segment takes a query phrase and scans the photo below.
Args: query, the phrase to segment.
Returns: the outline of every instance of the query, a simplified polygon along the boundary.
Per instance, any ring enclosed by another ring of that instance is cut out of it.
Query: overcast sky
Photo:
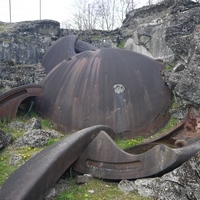
[[[0,0],[0,21],[7,22],[11,21],[10,20],[9,9],[9,1],[11,1],[11,8],[12,12],[11,19],[12,22],[26,21],[33,20],[39,20],[40,18],[40,0]],[[42,6],[41,5],[42,10],[41,19],[50,19],[58,21],[61,23],[66,20],[70,18],[73,2],[76,0],[41,0]],[[140,7],[147,1],[145,0],[135,0]],[[90,1],[92,0],[87,0]],[[141,2],[143,3],[138,3]]]

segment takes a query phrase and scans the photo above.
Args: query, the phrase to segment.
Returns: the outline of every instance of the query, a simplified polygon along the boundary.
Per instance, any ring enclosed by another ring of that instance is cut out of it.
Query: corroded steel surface
[[[33,157],[29,160],[11,175],[3,185],[0,191],[0,200],[39,200],[43,199],[45,195],[48,191],[68,168],[80,155],[89,144],[98,134],[102,130],[106,131],[109,135],[113,135],[113,130],[106,126],[102,126],[98,125],[84,129],[64,138],[58,142],[48,147]]]
[[[75,44],[78,38],[77,36],[73,35],[69,35],[59,39],[51,46],[49,48],[45,53],[42,60],[42,66],[46,67],[45,68],[45,72],[47,73],[57,65],[65,59],[67,59],[75,55],[76,55],[75,48]]]
[[[162,174],[177,167],[184,162],[197,153],[200,149],[200,139],[190,145],[177,149],[172,149],[165,145],[160,144],[143,153],[135,155],[127,153],[119,148],[113,141],[105,132],[101,131],[97,137],[91,142],[73,166],[78,171],[82,173],[89,174],[99,178],[116,180],[127,179],[133,179],[153,176],[154,175]]]
[[[61,131],[66,131],[79,130],[83,128],[97,124],[104,124],[110,126],[118,133],[123,132],[123,137],[130,137],[144,133],[147,134],[149,125],[151,127],[155,119],[162,119],[162,114],[164,114],[170,104],[170,92],[164,83],[160,74],[162,67],[159,63],[143,55],[131,51],[116,49],[99,49],[95,51],[86,51],[76,55],[69,61],[64,61],[55,67],[46,77],[43,82],[44,87],[44,91],[43,95],[37,98],[37,110],[45,116],[52,120]],[[156,123],[154,127],[155,129],[164,124]]]
[[[180,122],[175,126],[166,132],[150,140],[139,145],[138,145],[125,149],[126,152],[131,153],[137,154],[142,153],[154,147],[159,144],[164,144],[172,148],[179,148],[193,143],[197,140],[200,139],[200,117],[199,112],[197,115],[192,113],[189,111],[184,120]],[[193,116],[191,117],[187,118],[189,117],[187,116]]]
[[[90,51],[88,50],[93,51],[97,49],[95,46],[94,46],[86,42],[79,40],[78,39],[75,45],[75,49],[76,53],[80,53],[86,51]]]
[[[16,116],[18,108],[21,102],[25,99],[29,97],[36,96],[38,96],[42,94],[43,86],[41,85],[36,84],[30,84],[32,85],[27,85],[21,86],[10,90],[10,91],[3,93],[5,94],[0,95],[0,119],[5,118],[13,118]]]

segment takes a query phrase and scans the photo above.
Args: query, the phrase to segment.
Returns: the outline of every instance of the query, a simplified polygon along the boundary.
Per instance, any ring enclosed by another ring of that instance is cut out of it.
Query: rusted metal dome
[[[78,53],[89,50],[96,50],[96,47],[86,42],[79,40],[78,41],[78,36],[74,35],[68,35],[59,39],[52,45],[51,45],[45,53],[43,57],[42,62],[43,67],[45,67],[45,72],[47,73],[53,69],[54,67],[65,59],[71,58],[72,57]]]
[[[131,137],[140,134],[147,133],[153,126],[153,121],[156,128],[162,125],[157,123],[156,119],[161,120],[170,103],[170,93],[167,87],[162,80],[160,73],[162,68],[160,64],[152,59],[138,53],[130,51],[118,49],[99,49],[95,51],[86,51],[76,55],[69,60],[65,60],[52,69],[43,81],[44,89],[43,95],[37,98],[37,110],[43,115],[52,120],[61,131],[72,131],[99,124],[109,125],[118,133],[123,132],[123,137]]]
[[[45,53],[42,60],[42,66],[46,67],[45,68],[45,72],[48,73],[54,67],[65,59],[66,59],[75,55],[76,55],[75,48],[74,49],[75,44],[78,39],[78,37],[74,35],[69,35],[59,39],[52,45],[51,45]]]

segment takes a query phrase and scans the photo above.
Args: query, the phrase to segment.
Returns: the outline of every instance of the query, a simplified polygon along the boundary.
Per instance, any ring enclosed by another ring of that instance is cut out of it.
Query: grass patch
[[[168,71],[172,71],[173,67],[169,64],[166,64],[165,69]]]
[[[94,41],[98,41],[102,38],[98,35],[95,35],[91,37],[91,40]]]
[[[157,132],[156,132],[155,136],[157,134],[161,134],[167,132],[168,131],[179,123],[179,120],[173,117],[171,117],[167,124],[161,129]]]
[[[28,147],[18,148],[14,148],[10,146],[7,147],[0,151],[0,186],[2,185],[9,176],[30,158],[40,151],[41,151],[42,148],[32,148]],[[11,165],[10,162],[11,158],[15,155],[17,156],[21,159],[20,160],[16,165]]]
[[[150,200],[153,198],[142,197],[136,193],[135,192],[125,193],[124,193],[117,188],[118,183],[116,182],[105,182],[99,179],[93,179],[88,183],[83,184],[79,185],[77,184],[75,179],[69,179],[69,186],[70,188],[66,191],[62,192],[56,197],[52,200],[123,200]]]
[[[25,162],[30,158],[46,147],[60,140],[62,138],[51,138],[53,139],[49,139],[47,144],[43,147],[39,148],[23,147],[17,147],[9,146],[0,151],[0,185],[2,185],[5,180],[18,168]],[[14,127],[13,125],[11,129],[8,123],[12,120],[2,119],[4,120],[0,120],[0,130],[1,130],[12,135],[13,142],[24,134],[26,130],[23,128],[12,128]],[[35,113],[32,113],[30,117],[22,118],[17,118],[16,121],[25,123],[30,119],[33,117],[39,118],[40,122],[41,120],[42,128],[44,129],[48,129],[52,128],[52,125],[50,121],[45,119],[42,119],[38,117]],[[11,159],[14,155],[20,158],[19,162],[15,165],[11,165],[10,162]]]
[[[49,146],[55,143],[61,139],[59,138],[51,138],[53,139],[49,139],[47,143],[47,146]]]
[[[118,140],[120,139],[115,140],[115,143],[122,149],[124,149],[129,148],[135,146],[152,139],[157,137],[162,134],[168,131],[179,123],[179,120],[173,117],[171,117],[167,124],[162,128],[151,136],[147,138],[143,139],[145,138],[141,136],[136,137],[138,138],[133,139],[123,140]]]
[[[7,149],[7,148],[3,150],[1,150],[0,157],[0,185],[2,185],[2,184],[10,175],[12,173],[20,166],[12,166],[9,164],[9,160],[11,156],[11,154]]]
[[[52,129],[53,127],[51,121],[50,121],[46,119],[40,119],[41,123],[43,129]]]
[[[144,140],[145,139],[141,136],[138,136],[138,137],[134,139],[122,140],[115,140],[116,144],[122,149],[125,149],[136,145],[141,144]]]

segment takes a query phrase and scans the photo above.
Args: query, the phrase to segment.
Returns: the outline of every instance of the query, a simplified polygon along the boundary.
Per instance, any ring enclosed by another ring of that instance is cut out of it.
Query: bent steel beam
[[[33,96],[39,96],[41,95],[43,90],[43,86],[38,84],[31,84],[29,85],[24,85],[10,90],[10,91],[3,93],[5,94],[0,95],[0,119],[7,117],[8,118],[13,118],[15,117],[19,106],[22,101],[27,98]]]
[[[105,132],[101,131],[99,135],[90,143],[78,160],[74,163],[74,167],[76,171],[83,173],[88,173],[94,176],[99,178],[116,180],[127,179],[134,179],[139,178],[148,177],[166,172],[173,169],[183,163],[200,150],[200,140],[198,140],[194,143],[190,145],[177,149],[172,149],[165,145],[158,145],[154,147],[146,152],[141,154],[135,155],[130,154],[120,149],[113,141]]]
[[[0,199],[3,200],[40,200],[44,197],[47,192],[60,177],[68,168],[81,154],[84,150],[89,144],[98,134],[101,130],[106,131],[109,135],[113,136],[113,130],[107,126],[99,125],[87,128],[72,134],[64,138],[58,142],[48,147],[30,159],[8,178],[6,182],[2,186],[0,193]]]

